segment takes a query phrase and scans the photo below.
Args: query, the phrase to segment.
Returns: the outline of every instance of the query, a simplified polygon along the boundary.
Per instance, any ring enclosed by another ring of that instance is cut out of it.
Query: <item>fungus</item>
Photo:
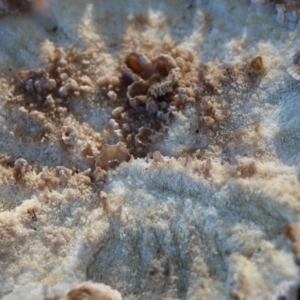
[[[72,146],[76,144],[77,132],[75,127],[73,126],[63,126],[62,129],[62,139],[64,143],[64,144]]]
[[[33,208],[28,208],[27,211],[30,216],[32,220],[33,221],[37,221],[37,217]]]
[[[108,123],[109,128],[113,130],[115,130],[119,129],[119,125],[114,119],[110,119]]]
[[[284,235],[291,241],[292,245],[292,249],[294,253],[295,259],[295,263],[296,261],[297,265],[300,265],[300,238],[299,231],[300,227],[298,223],[289,223],[284,226],[283,231]]]
[[[47,96],[49,92],[54,90],[56,88],[57,84],[55,80],[55,79],[49,77],[49,74],[43,69],[42,69],[35,71],[31,70],[27,71],[22,71],[18,72],[16,79],[18,89],[30,94],[35,95],[37,95],[38,102],[42,100]]]
[[[111,216],[116,217],[120,217],[122,210],[123,201],[119,198],[117,196],[117,198],[112,194],[106,194],[105,192],[101,192],[101,199],[102,207],[105,213]]]
[[[68,229],[63,227],[50,226],[46,226],[41,230],[43,241],[44,239],[45,244],[49,245],[51,250],[55,252],[57,252],[59,249],[61,247],[68,243],[68,242],[71,238],[70,234]]]
[[[112,112],[112,116],[116,118],[119,118],[123,112],[124,112],[125,108],[120,106],[120,107],[115,108]]]
[[[212,169],[212,162],[211,158],[206,159],[201,165],[202,171],[205,175],[209,175],[209,174]]]
[[[45,120],[46,119],[45,114],[39,111],[35,110],[34,110],[30,112],[29,115],[33,121],[34,121],[38,123],[43,123]]]
[[[126,57],[125,62],[122,66],[122,72],[128,77],[134,81],[138,79],[139,79],[140,76],[142,79],[147,79],[151,76],[152,70],[151,62],[146,57],[141,54],[137,52],[132,52]]]
[[[60,180],[51,174],[48,174],[44,172],[41,172],[40,175],[40,179],[42,179],[43,180],[45,185],[49,188],[54,188],[58,186],[60,182]]]
[[[26,172],[28,168],[28,164],[26,160],[22,158],[20,158],[16,160],[14,164],[14,168],[13,173],[15,178],[18,179],[22,178],[24,177]]]
[[[252,73],[256,74],[256,75],[260,73],[263,69],[263,61],[261,56],[259,56],[255,57],[251,62],[250,65]]]
[[[109,91],[107,94],[108,98],[112,101],[113,101],[113,102],[117,100],[117,94],[113,91]]]
[[[177,74],[179,70],[174,59],[166,55],[161,54],[151,60],[136,52],[133,52],[126,57],[125,62],[122,66],[122,73],[134,82],[127,88],[127,97],[132,108],[136,109],[140,106],[147,106],[150,113],[157,110],[153,103],[153,101],[158,97],[163,96],[172,91],[177,81]],[[147,105],[148,102],[152,102],[152,105]]]
[[[255,174],[257,170],[256,162],[253,160],[246,159],[238,160],[237,171],[240,172],[241,176],[247,177],[251,176]]]
[[[93,173],[92,172],[93,180],[96,182],[103,182],[107,177],[107,172],[101,168],[100,167],[96,167]]]
[[[86,75],[83,76],[79,78],[79,79],[82,84],[89,86],[93,86],[93,84],[90,78]]]
[[[59,178],[60,182],[62,185],[66,185],[71,178],[72,174],[72,171],[69,169],[65,167],[61,166],[57,166],[56,169],[56,174]]]
[[[154,143],[158,141],[160,137],[162,137],[163,134],[160,132],[156,132],[150,128],[142,127],[138,129],[140,130],[139,131],[137,135],[135,135],[135,141],[138,146],[140,144],[145,145],[149,145]]]
[[[106,87],[110,85],[114,86],[118,86],[119,84],[119,78],[117,76],[109,75],[104,75],[100,77],[99,77],[96,82],[98,86],[102,87]]]
[[[160,152],[158,151],[154,151],[153,154],[153,161],[156,162],[162,162],[163,160],[163,158]]]
[[[46,98],[45,105],[49,106],[49,108],[54,109],[55,105],[55,100],[54,100],[52,95],[48,95]]]
[[[118,166],[121,163],[125,161],[129,161],[130,157],[130,155],[126,147],[123,143],[120,142],[115,145],[104,144],[96,160],[96,167],[98,166],[105,170],[109,169],[110,168]]]
[[[70,300],[83,300],[81,299],[90,300],[122,300],[122,296],[121,295],[118,291],[114,290],[109,286],[102,283],[84,282],[82,283],[74,286],[68,291],[67,295],[67,299]]]
[[[59,89],[59,94],[63,97],[68,96],[70,93],[75,92],[79,89],[78,83],[73,79],[71,78],[69,78],[63,86]]]
[[[300,80],[300,51],[297,51],[292,57],[290,61],[289,66],[288,65],[287,71],[294,79],[299,80]]]
[[[209,127],[213,126],[215,122],[215,121],[212,117],[208,116],[206,116],[202,119],[204,119],[205,124]]]
[[[90,142],[89,142],[85,144],[84,143],[82,150],[82,155],[85,157],[93,157],[95,156],[96,148],[95,150]]]

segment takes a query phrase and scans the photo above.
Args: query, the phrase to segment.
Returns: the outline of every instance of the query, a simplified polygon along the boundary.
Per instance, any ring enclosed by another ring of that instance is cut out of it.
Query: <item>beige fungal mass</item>
[[[109,145],[107,144],[103,145],[102,149],[96,159],[96,166],[100,166],[103,169],[107,170],[108,168],[112,168],[118,166],[120,163],[129,161],[130,157],[130,155],[128,151],[123,143],[119,143],[115,145]]]
[[[104,284],[98,283],[89,282],[86,282],[79,284],[72,287],[68,292],[67,296],[67,300],[83,300],[81,299],[90,300],[122,300],[122,298],[119,292],[115,290],[114,290],[109,286]]]
[[[76,143],[77,132],[74,126],[63,126],[62,129],[62,138],[63,142],[67,145],[75,145]]]

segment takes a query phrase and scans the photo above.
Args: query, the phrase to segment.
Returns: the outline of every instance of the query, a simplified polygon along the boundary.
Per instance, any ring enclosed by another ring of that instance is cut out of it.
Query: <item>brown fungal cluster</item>
[[[109,286],[106,285],[102,283],[84,282],[83,283],[75,285],[68,291],[67,296],[67,300],[78,300],[82,299],[91,300],[98,300],[102,299],[109,300],[122,300],[122,296],[121,295],[118,291],[114,290]]]
[[[130,153],[139,156],[144,156],[148,152],[149,148],[162,138],[166,132],[168,123],[172,115],[171,108],[174,103],[174,96],[177,86],[177,82],[179,70],[175,61],[171,56],[161,54],[150,59],[138,52],[131,52],[125,59],[121,69],[123,79],[119,85],[124,92],[126,99],[126,103],[121,103],[118,99],[122,98],[122,92],[109,91],[107,95],[113,105],[117,105],[112,112],[109,124],[109,129],[119,136],[120,141],[126,144]]]
[[[90,91],[92,84],[91,80],[85,75],[78,77],[77,80],[73,78],[74,75],[71,61],[74,60],[74,54],[76,57],[76,53],[69,52],[58,48],[54,50],[54,52],[48,65],[44,69],[36,70],[22,71],[18,72],[16,79],[16,86],[19,91],[25,94],[26,100],[33,103],[51,102],[51,97],[57,100],[55,102],[61,102],[72,96],[78,96],[83,93]]]
[[[88,168],[87,176],[96,182],[103,182],[106,178],[108,169],[116,167],[123,162],[129,162],[131,155],[138,157],[145,157],[157,149],[156,144],[163,139],[167,133],[174,112],[182,109],[186,106],[196,107],[196,122],[195,129],[217,130],[216,124],[220,123],[225,119],[226,113],[219,97],[241,82],[252,82],[260,77],[264,70],[262,58],[258,56],[243,65],[209,63],[198,66],[198,82],[188,83],[183,80],[182,72],[194,73],[191,68],[196,61],[192,52],[176,49],[172,51],[172,55],[160,54],[151,59],[138,52],[133,52],[126,56],[121,66],[120,72],[115,76],[104,75],[91,78],[92,72],[83,72],[88,65],[81,53],[75,53],[70,50],[55,49],[46,67],[40,70],[20,71],[15,80],[15,93],[7,103],[20,105],[18,112],[23,118],[39,125],[45,138],[57,142],[65,151],[78,153],[82,163]],[[104,130],[100,132],[96,132],[85,125],[78,127],[76,118],[69,111],[69,104],[76,99],[87,100],[87,94],[95,99],[110,108],[111,113]],[[40,177],[50,189],[61,185],[65,186],[68,182],[70,174],[62,170],[54,176],[42,171]],[[82,62],[80,74],[75,72],[78,62]],[[187,61],[188,69],[186,67],[184,57]],[[183,58],[179,55],[183,52]],[[101,95],[105,95],[104,101]]]
[[[104,144],[96,160],[96,166],[98,166],[105,170],[118,166],[121,162],[125,161],[129,161],[130,157],[130,155],[126,147],[123,143],[119,142],[119,143],[115,145],[112,145]]]
[[[292,245],[292,249],[294,253],[295,260],[295,264],[300,265],[300,239],[299,230],[300,228],[299,223],[287,223],[283,229],[283,231],[284,235],[289,239]]]
[[[69,109],[70,99],[75,99],[79,97],[83,99],[87,99],[94,87],[93,81],[86,73],[94,75],[86,59],[94,54],[81,52],[68,49],[57,49],[50,53],[48,57],[48,64],[44,67],[38,70],[19,71],[15,77],[13,83],[12,92],[7,100],[6,105],[7,109],[11,111],[11,114],[15,123],[14,128],[14,135],[30,141],[32,139],[44,142],[50,141],[55,142],[66,149],[75,147],[79,136],[83,134],[82,129],[79,133],[77,125],[78,123]],[[87,126],[83,126],[86,132]]]
[[[19,71],[14,81],[14,90],[13,94],[7,102],[7,108],[13,108],[16,103],[19,107],[18,112],[21,118],[16,118],[17,125],[16,130],[19,128],[20,133],[15,132],[21,136],[24,136],[26,127],[28,131],[33,126],[37,127],[34,132],[40,140],[53,138],[61,140],[67,146],[74,146],[76,139],[76,130],[71,121],[66,121],[68,114],[67,104],[70,98],[86,94],[91,90],[92,82],[86,75],[76,73],[75,69],[74,58],[79,55],[71,51],[59,49],[55,49],[53,54],[50,58],[48,64],[42,69],[37,70]],[[36,136],[32,132],[31,136]]]
[[[135,109],[140,106],[145,106],[147,111],[151,113],[156,113],[158,109],[158,105],[155,103],[157,98],[173,91],[173,88],[177,81],[177,75],[178,69],[175,61],[169,56],[161,54],[151,60],[151,61],[140,53],[134,52],[128,55],[122,68],[123,73],[134,82],[128,87],[127,94],[130,106]]]
[[[30,168],[26,160],[22,158],[20,158],[16,160],[14,164],[13,172],[15,179],[20,179],[24,178],[25,174]]]
[[[32,221],[37,221],[37,217],[34,209],[32,208],[28,208],[27,211]]]

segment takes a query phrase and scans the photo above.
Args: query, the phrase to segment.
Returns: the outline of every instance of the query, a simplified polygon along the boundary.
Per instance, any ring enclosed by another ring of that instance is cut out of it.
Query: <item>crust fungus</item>
[[[283,229],[283,231],[284,235],[291,241],[292,245],[292,249],[294,253],[295,261],[297,265],[300,265],[300,241],[300,237],[299,232],[300,227],[298,223],[287,223]]]
[[[113,91],[109,91],[107,94],[108,98],[112,101],[114,102],[117,101],[117,94]]]
[[[156,132],[150,128],[142,127],[138,129],[140,130],[139,131],[137,135],[135,135],[135,141],[138,146],[140,144],[145,145],[150,145],[158,141],[159,139],[163,134],[160,132]]]
[[[157,110],[154,105],[147,105],[148,102],[153,102],[158,97],[163,96],[170,92],[172,92],[173,88],[177,81],[177,75],[178,69],[175,60],[167,55],[161,54],[151,60],[150,60],[141,54],[136,52],[133,52],[127,56],[124,63],[122,66],[122,70],[125,76],[126,76],[134,82],[127,88],[127,96],[131,107],[135,109],[140,106],[144,106],[152,112]]]
[[[109,286],[101,283],[85,282],[83,282],[72,287],[67,294],[67,299],[70,300],[80,300],[84,299],[89,300],[122,300],[122,296],[121,295],[118,291],[114,290]]]
[[[160,152],[158,151],[154,151],[153,154],[153,161],[156,162],[162,162],[163,160],[163,158]]]
[[[151,62],[146,57],[141,54],[137,52],[132,52],[126,57],[124,66],[123,64],[122,66],[122,70],[124,74],[134,81],[139,79],[140,77],[144,79],[148,79],[151,75]]]
[[[57,85],[55,79],[49,77],[49,73],[42,69],[35,71],[31,70],[27,71],[22,71],[18,72],[16,79],[17,81],[17,87],[27,93],[32,93],[33,95],[37,95],[37,100],[40,101],[44,98],[47,94],[55,89]]]
[[[34,208],[29,208],[28,207],[27,212],[31,218],[32,221],[37,221],[37,218]]]
[[[249,177],[254,175],[257,171],[257,166],[255,161],[253,160],[246,159],[242,159],[238,161],[237,170],[239,172],[241,176],[245,177]]]
[[[82,151],[82,155],[85,157],[93,157],[91,158],[95,157],[96,149],[91,142],[87,142],[87,143],[83,145]]]
[[[66,185],[71,178],[72,174],[72,171],[69,169],[65,167],[61,166],[57,166],[56,169],[56,174],[60,180],[60,182],[62,185]]]
[[[125,161],[129,161],[130,157],[130,155],[126,147],[123,143],[120,142],[115,145],[104,144],[101,151],[96,160],[96,167],[98,166],[105,170],[118,166],[121,163]]]
[[[16,160],[14,164],[14,168],[13,173],[15,178],[18,179],[22,178],[24,177],[26,172],[28,169],[28,164],[26,160],[22,158],[20,158]]]
[[[113,217],[120,217],[120,216],[122,212],[122,207],[123,203],[122,199],[119,198],[114,196],[113,194],[106,194],[105,192],[101,192],[101,199],[102,207],[105,213]]]
[[[251,61],[250,66],[251,70],[250,71],[251,75],[258,75],[262,72],[264,67],[262,58],[261,56],[257,56]]]
[[[68,99],[70,97],[91,92],[93,88],[93,83],[91,79],[80,71],[76,71],[83,65],[82,60],[78,60],[79,53],[70,49],[64,49],[56,48],[49,57],[49,64],[38,70],[27,70],[18,72],[15,79],[16,87],[15,92],[23,94],[26,101],[35,104],[44,104],[48,108],[55,109],[56,104]]]
[[[78,84],[74,79],[70,78],[68,78],[66,82],[59,90],[59,92],[60,96],[65,97],[71,92],[75,92],[79,90],[79,88]]]
[[[107,177],[107,172],[104,170],[100,168],[102,167],[96,167],[93,173],[92,174],[92,179],[96,182],[103,182]]]
[[[44,181],[45,186],[48,186],[48,188],[54,188],[58,186],[60,182],[60,179],[59,179],[52,174],[50,174],[45,172],[41,172],[40,175],[40,179]]]
[[[65,144],[71,146],[75,145],[76,144],[77,132],[75,127],[73,126],[63,126],[62,129],[62,139],[64,143]]]
[[[294,79],[299,80],[300,80],[300,51],[297,51],[292,57],[290,61],[289,66],[288,65],[287,71]]]

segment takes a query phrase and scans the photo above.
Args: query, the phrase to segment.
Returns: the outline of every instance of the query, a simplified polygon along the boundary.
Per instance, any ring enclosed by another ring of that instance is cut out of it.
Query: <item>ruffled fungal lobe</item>
[[[173,91],[173,89],[177,81],[177,74],[179,69],[174,59],[167,55],[161,54],[153,58],[151,61],[140,53],[132,52],[127,57],[122,67],[122,73],[134,82],[127,88],[127,97],[131,106],[136,109],[139,106],[145,106],[147,102],[157,98]]]
[[[110,168],[118,166],[121,163],[125,161],[129,161],[130,157],[130,155],[126,147],[123,143],[120,142],[115,145],[111,145],[107,144],[103,145],[103,147],[96,160],[96,167],[98,166],[105,170],[109,169]]]

